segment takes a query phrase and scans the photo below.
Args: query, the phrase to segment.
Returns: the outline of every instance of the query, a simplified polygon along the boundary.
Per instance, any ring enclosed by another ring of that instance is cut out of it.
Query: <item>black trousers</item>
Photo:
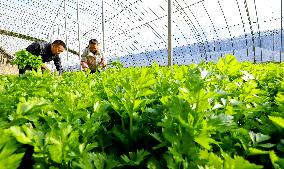
[[[101,72],[97,69],[95,70],[91,70],[90,74],[91,73],[92,74],[98,72],[99,73]]]
[[[19,68],[19,65],[18,67],[20,76],[22,74],[23,74],[28,70],[32,70],[32,67],[28,65],[26,66],[22,69]]]

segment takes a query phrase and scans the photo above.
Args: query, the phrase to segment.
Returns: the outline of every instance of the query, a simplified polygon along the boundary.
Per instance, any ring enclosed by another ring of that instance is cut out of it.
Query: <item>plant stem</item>
[[[121,117],[122,127],[125,131],[125,126],[124,121],[122,115]]]
[[[130,127],[129,131],[130,129],[130,135],[132,138],[133,134],[133,114],[131,111],[130,116],[130,124],[129,129]]]

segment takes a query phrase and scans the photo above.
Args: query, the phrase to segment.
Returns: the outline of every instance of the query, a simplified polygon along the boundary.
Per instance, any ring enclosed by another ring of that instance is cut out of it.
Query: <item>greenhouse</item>
[[[113,168],[124,169],[250,169],[284,169],[284,69],[283,0],[96,0],[0,0],[0,165],[0,169],[28,169],[32,168],[55,169],[109,169]]]

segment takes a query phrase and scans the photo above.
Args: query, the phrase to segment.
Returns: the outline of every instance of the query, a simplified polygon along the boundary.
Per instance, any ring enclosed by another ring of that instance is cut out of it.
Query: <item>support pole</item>
[[[256,63],[256,52],[255,41],[253,29],[250,15],[248,6],[247,1],[248,0],[244,0],[244,4],[245,6],[248,19],[250,27],[252,39],[252,43],[253,47],[254,58],[253,59],[254,63]]]
[[[68,65],[69,68],[69,64],[68,60],[69,62],[68,48],[68,41],[67,26],[67,18],[66,5],[66,1],[67,1],[69,0],[64,0],[64,10],[65,24],[65,37],[66,49],[67,47],[66,52],[67,52],[66,54]]]
[[[280,30],[281,36],[280,34],[281,38],[281,42],[279,43],[281,43],[280,52],[280,62],[282,62],[282,58],[283,44],[283,0],[281,0],[281,32]]]
[[[173,60],[172,55],[173,57],[172,44],[172,20],[171,16],[172,18],[172,1],[170,0],[168,0],[168,66],[172,66],[173,64]]]
[[[79,60],[80,70],[82,70],[81,63],[80,65],[81,59],[81,54],[80,39],[80,30],[79,15],[79,0],[77,0],[77,18],[78,32],[78,43],[79,51],[78,52],[79,56]]]
[[[54,32],[55,27],[55,23],[58,16],[60,12],[59,12],[61,8],[63,3],[64,3],[64,0],[62,0],[57,10],[56,15],[54,19],[55,20],[53,20],[51,25],[52,25],[49,35],[50,42],[52,42],[52,35],[53,37],[55,30]]]
[[[104,11],[104,0],[102,0],[102,36],[103,50],[104,54],[105,52],[105,26]]]

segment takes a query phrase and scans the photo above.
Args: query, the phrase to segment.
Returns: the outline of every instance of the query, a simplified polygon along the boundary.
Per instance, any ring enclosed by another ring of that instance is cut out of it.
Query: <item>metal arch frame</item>
[[[257,21],[257,25],[258,29],[257,27],[258,31],[258,35],[260,43],[261,54],[260,58],[261,56],[260,61],[261,63],[263,59],[263,53],[262,44],[262,40],[260,30],[260,26],[259,21],[258,12],[256,4],[256,0],[254,0],[254,4],[256,17]]]
[[[217,30],[214,25],[212,20],[205,6],[203,1],[201,2],[206,13],[209,19],[211,24],[212,24],[213,29],[217,37],[217,40],[219,41],[219,45],[220,43],[220,39],[218,35]],[[222,49],[221,44],[220,47],[220,51],[222,51]],[[223,56],[221,52],[221,58]]]
[[[281,10],[281,15],[280,13],[281,17],[281,22],[280,20],[281,24],[281,32],[280,30],[281,34],[281,38],[280,36],[281,39],[281,43],[280,41],[281,44],[280,51],[280,62],[282,62],[282,58],[283,44],[283,0],[280,0],[280,2],[281,8],[280,6]]]
[[[104,16],[104,0],[101,1],[102,7],[102,13],[101,11],[102,18],[101,23],[102,21],[101,25],[102,23],[102,37],[103,49],[104,54],[106,50],[104,49],[106,49],[105,44],[105,21],[106,23]],[[86,34],[92,31],[97,29],[91,29],[89,30],[84,33],[83,33],[82,37],[84,37],[86,35],[88,35]]]
[[[154,21],[157,20],[157,19],[154,20],[153,20],[149,22],[147,22],[141,25],[146,25],[146,26],[151,28],[154,32],[156,32],[156,34],[160,36],[161,40],[162,39],[159,33],[157,32],[149,25],[149,23]],[[136,28],[138,28],[142,26],[140,25],[136,27],[131,29],[132,30]],[[171,30],[169,31],[168,29],[168,41],[169,39],[169,32],[171,32]],[[123,34],[127,34],[125,33],[130,31],[123,31]],[[168,46],[171,46],[169,47],[172,48],[171,45],[169,45],[169,43],[172,43],[170,42],[168,42]],[[162,17],[166,17],[164,16],[159,18],[158,19],[159,19],[164,18]],[[91,31],[90,29],[89,31],[87,31],[84,35],[88,32]],[[171,58],[169,58],[168,61],[173,59]],[[205,0],[202,0],[198,2],[202,2]],[[124,10],[128,9],[128,6],[126,9],[126,6]],[[208,43],[208,40],[204,41]],[[196,4],[192,4],[189,6],[194,5]],[[169,56],[172,55],[172,54],[169,54]],[[194,28],[196,29],[195,25]],[[134,1],[137,2],[139,1]],[[169,8],[169,3],[168,6]],[[170,16],[172,15],[167,15]],[[205,51],[205,46],[204,49]],[[177,12],[176,10],[175,12]],[[171,51],[169,52],[171,53]],[[168,23],[169,25],[169,22]],[[204,32],[203,33],[204,35]]]
[[[221,5],[219,0],[217,0],[219,7],[221,11],[226,24],[226,27],[229,33],[231,41],[231,46],[233,50],[233,56],[235,53],[234,44],[231,32],[229,28],[228,22],[223,10],[222,6]]]
[[[118,15],[121,14],[123,11],[127,10],[129,7],[137,3],[140,1],[141,2],[142,0],[136,0],[136,1],[135,0],[133,4],[131,4],[130,6],[125,6],[125,7],[122,7],[123,9],[113,16],[112,18],[110,18],[104,22],[108,22],[118,16]],[[120,6],[123,6],[120,4]],[[123,3],[121,2],[121,3]]]
[[[60,9],[62,5],[63,2],[64,17],[65,21],[64,25],[65,29],[65,37],[67,49],[67,61],[69,60],[68,49],[68,44],[67,46],[68,41],[67,26],[67,13],[66,9],[67,3],[65,2],[69,0],[63,0],[57,11],[57,13],[53,21],[53,28],[51,29],[54,29],[54,23],[59,14]],[[80,36],[80,31],[79,14],[79,0],[77,0],[77,20],[78,36],[78,46],[79,50],[78,52],[79,60],[81,60],[81,53]],[[58,29],[58,35],[59,33],[59,27]],[[81,66],[80,69],[82,69]],[[68,66],[69,68],[69,63]],[[80,63],[79,64],[80,66]]]
[[[10,8],[14,9],[12,10],[16,12],[17,12],[18,9],[13,7],[14,6],[8,6],[8,8],[7,7],[3,7],[6,8],[7,11],[9,7]],[[20,33],[26,34],[26,32],[20,31],[20,27],[18,26],[17,25],[18,30],[17,28],[14,32],[22,32]],[[40,29],[41,28],[46,29],[46,27],[42,25],[36,24],[38,23],[33,23],[34,25],[38,25]],[[23,21],[27,22],[31,20],[21,17],[18,19],[25,20]],[[18,18],[11,16],[8,18],[16,19]],[[32,15],[30,15],[34,17],[36,16]],[[41,20],[44,18],[40,18]],[[36,35],[32,35],[30,36],[34,36]],[[27,30],[25,29],[24,29],[25,31]]]
[[[77,21],[78,35],[78,44],[79,52],[78,50],[79,56],[79,62],[81,62],[81,51],[80,36],[80,30],[79,15],[79,0],[77,0]],[[82,70],[82,67],[80,66],[80,70]],[[80,65],[80,63],[78,64]]]
[[[147,23],[142,24],[144,25],[140,25],[135,28],[140,28],[141,26],[145,26],[152,30],[154,33],[159,39],[163,39],[161,35],[150,25]],[[125,5],[124,5],[122,1],[119,5],[122,6],[123,10],[121,12],[126,10],[130,7]],[[126,31],[122,30],[122,34],[126,34],[124,35],[131,38],[132,36],[133,35],[129,35],[127,32],[129,31]],[[129,5],[133,5],[139,2],[141,2],[141,0],[137,0],[133,3]],[[127,51],[128,55],[130,55],[130,56],[132,59],[133,60],[131,53]],[[136,15],[137,15],[134,11],[130,10],[129,12],[131,12],[135,14]],[[116,14],[114,17],[109,19],[110,20],[118,16]],[[94,30],[95,29],[92,29],[90,30],[85,33],[84,32],[84,36],[87,32]],[[129,48],[133,51],[134,51],[131,47]],[[165,41],[164,41],[165,43],[167,42]],[[143,46],[141,45],[140,45],[141,47]],[[135,45],[134,47],[136,48]],[[111,37],[110,39],[112,39]],[[106,24],[106,21],[105,22]]]
[[[181,8],[181,11],[186,15],[182,16],[182,17],[187,25],[190,27],[190,25],[185,18],[185,16],[187,16],[186,12],[185,11],[182,7],[178,2],[177,0],[174,1],[178,4],[177,5]],[[196,33],[194,29],[194,32],[191,27],[191,31],[195,34]],[[178,29],[180,30],[179,26],[177,25],[179,24],[175,24]],[[187,39],[184,35],[183,33],[182,35],[185,40]],[[192,52],[190,49],[190,54],[193,58]],[[192,23],[191,19],[188,17],[188,20]],[[193,37],[196,39],[197,39],[198,35],[197,37]],[[184,62],[186,62],[184,58],[183,56]],[[192,24],[195,29],[196,29],[194,25]],[[189,44],[188,41],[187,43]]]
[[[131,30],[125,31],[121,34],[125,34],[126,32],[130,32],[129,31],[134,29],[137,28],[141,27],[142,26],[140,25],[135,27],[130,29]],[[157,19],[154,19],[154,20],[147,22],[141,25],[144,25],[148,25],[149,28],[149,22],[150,23],[157,20]],[[189,6],[195,5],[199,3],[204,1],[205,0],[200,0],[200,1],[194,4],[192,4]],[[160,19],[166,16],[168,15],[166,15],[164,16],[163,16],[159,18],[158,19]],[[150,27],[151,29],[155,31],[154,29]],[[177,12],[179,11],[175,11],[175,13]],[[160,34],[156,32],[158,35]],[[120,34],[116,36],[122,35]],[[205,46],[204,49],[205,51]],[[135,2],[137,2],[136,0]],[[203,33],[204,35],[204,32]]]
[[[201,26],[201,25],[196,16],[192,11],[193,10],[189,9],[190,6],[195,6],[197,4],[202,3],[202,6],[206,14],[208,15],[208,13],[203,3],[205,1],[203,0],[199,1],[199,2],[188,6],[188,8],[190,12],[193,17],[197,23],[198,26],[201,30],[203,35],[206,36],[205,33],[204,29]],[[209,42],[207,38],[203,43],[202,41],[203,45],[204,55],[206,55],[206,49],[204,43],[204,42],[208,44],[208,43]],[[195,25],[194,25],[192,21],[191,22],[193,26],[196,31],[197,33],[198,31],[198,30]],[[201,45],[198,45],[199,51],[200,51]],[[217,37],[217,40],[219,40],[219,38],[217,34],[216,33]],[[212,21],[210,17],[209,17],[211,24],[212,22]],[[214,31],[216,34],[215,30],[214,26],[213,25]],[[202,52],[200,52],[201,55],[202,58]],[[213,40],[215,41],[215,37]],[[198,44],[200,43],[199,41]]]
[[[129,31],[134,29],[137,28],[141,27],[141,25],[138,26],[127,31],[122,32],[125,34],[126,32],[130,32]],[[154,21],[157,20],[156,18],[155,20],[153,20],[149,22],[142,24],[145,25],[149,25],[149,23]],[[197,3],[202,2],[205,0],[202,0]],[[164,16],[159,18],[158,19],[164,18],[162,17],[166,17]],[[196,4],[192,4],[190,6],[194,5]],[[176,10],[175,12],[177,12]],[[153,29],[153,28],[152,27],[152,29]],[[195,29],[196,29],[196,28],[195,27]],[[203,33],[204,33],[204,32],[203,31]],[[208,41],[208,40],[207,39],[207,41]],[[204,48],[205,50],[205,47]]]
[[[168,66],[172,66],[173,64],[173,55],[172,40],[172,15],[171,17],[172,13],[172,0],[168,0]]]
[[[124,31],[123,33],[125,34],[126,32],[128,32],[128,31]],[[149,25],[149,23],[146,23],[146,25]],[[216,28],[214,32],[216,33]],[[211,19],[211,23],[213,24]],[[140,27],[141,25],[137,27]],[[205,10],[207,9],[205,8]],[[227,28],[228,30],[229,28]],[[213,25],[214,28],[214,25]],[[229,32],[230,32],[230,29]],[[152,28],[152,29],[154,29]],[[221,48],[221,46],[220,47]],[[202,2],[202,1],[201,1]],[[208,14],[209,15],[209,14]],[[169,16],[170,16],[170,15]],[[210,17],[210,16],[209,16]],[[132,30],[132,29],[131,29]],[[218,35],[217,36],[218,36]],[[219,38],[218,38],[219,39]],[[233,42],[232,43],[233,43]],[[233,45],[233,44],[232,44]],[[232,47],[233,48],[233,47]],[[234,49],[233,50],[234,50]]]
[[[160,34],[160,33],[155,30],[147,21],[146,23],[145,23],[136,27],[136,28],[139,27],[138,28],[142,26],[142,25],[147,27],[152,30],[155,36],[156,36],[167,44],[167,43]],[[122,3],[121,1],[120,6],[122,6],[123,9],[119,14],[126,10],[129,10],[129,12],[131,12],[135,14],[136,15],[137,15],[135,11],[134,13],[134,11],[130,9],[130,11],[129,8],[130,7],[125,5],[124,8],[122,5],[124,5],[123,2]],[[122,30],[122,34],[124,34],[124,35],[129,37],[130,36],[132,35],[129,35],[125,32],[129,32],[127,31]],[[130,5],[133,5],[139,2],[140,1],[141,3],[141,0],[135,0],[137,1],[133,1],[135,2]],[[133,56],[127,51],[132,59],[134,63],[134,59],[132,58]],[[119,15],[115,15],[114,17],[110,19],[110,20],[118,16]]]
[[[194,38],[198,41],[197,42],[203,41],[201,42],[204,43],[204,42],[208,44],[209,41],[208,40],[206,37],[205,33],[199,22],[194,14],[191,9],[188,8],[189,11],[192,15],[200,29],[205,38],[205,40],[201,39],[200,33],[198,31],[195,25],[194,25],[192,20],[186,15],[184,16],[187,16],[187,20],[188,19],[190,23],[187,22],[185,18],[184,18],[186,23],[189,27],[192,26],[193,28],[193,30],[194,34],[198,34],[194,36],[196,37]],[[186,14],[184,8],[183,9],[179,3],[178,4],[182,11]],[[201,48],[199,44],[198,46],[200,53],[202,53],[200,48]],[[203,49],[205,50],[205,46],[203,44]],[[188,6],[186,2],[184,2],[187,6]],[[194,3],[193,7],[195,5]],[[215,42],[215,37],[214,40]],[[206,50],[205,53],[206,55]],[[191,6],[190,4],[189,6]],[[177,0],[176,1],[177,3]],[[209,48],[209,45],[208,46]]]
[[[104,0],[102,0],[102,36],[103,50],[104,56],[105,54],[105,26],[104,11]]]
[[[61,3],[58,8],[54,19],[52,22],[50,30],[49,38],[51,42],[51,35],[53,31],[54,33],[54,24],[59,14],[59,12],[61,8],[64,3],[65,0],[62,0]]]
[[[171,21],[171,16],[172,12],[171,9],[172,5],[172,1],[170,0],[168,0],[168,8],[170,9],[168,12],[168,25],[171,25],[169,26],[168,27],[168,48],[172,48],[171,43],[173,43],[169,41],[172,36],[171,27],[172,22]],[[253,47],[254,53],[254,62],[256,62],[255,40],[253,28],[251,19],[250,18],[250,12],[248,8],[247,2],[246,0],[244,1],[249,23],[252,36]],[[280,63],[282,60],[283,40],[283,10],[282,12],[283,6],[283,0],[280,0],[281,4],[281,40],[280,59]],[[79,49],[79,53],[81,52],[80,47],[80,33],[79,14],[79,0],[77,0],[77,13],[78,33]],[[102,25],[103,39],[103,43],[105,43],[104,34],[105,33],[104,28],[104,22],[105,24],[104,17],[104,6],[103,8],[104,1],[102,0]],[[260,39],[260,45],[262,45],[260,33],[260,25],[258,19],[258,15],[257,13],[255,0],[254,1],[254,5],[257,18],[258,30],[258,35]],[[66,12],[65,15],[65,21],[66,39],[66,43],[67,41],[67,29]],[[64,2],[64,12],[66,9],[66,0],[61,1]],[[58,15],[58,12],[53,22],[52,26],[54,26],[54,24],[55,20]],[[228,25],[229,24],[225,21],[227,25],[227,28],[230,32]],[[130,7],[128,6],[123,10],[126,10]],[[222,13],[225,18],[223,10],[221,9]],[[242,18],[243,26],[245,24]],[[261,62],[262,60],[262,51],[261,53]],[[58,10],[59,11],[61,7],[61,4]],[[104,49],[105,51],[105,45],[103,45]],[[233,42],[231,37],[232,44],[233,45]],[[150,24],[148,23],[147,23],[146,26]],[[234,48],[232,45],[232,47],[234,51]],[[171,56],[172,58],[172,54],[171,52]],[[235,1],[239,2],[237,0]],[[245,27],[244,30],[245,32]]]
[[[256,50],[255,45],[254,32],[253,31],[251,19],[247,3],[247,0],[244,0],[244,4],[245,6],[248,19],[251,33],[252,38],[251,36],[252,40],[253,46],[253,50],[254,54],[253,62],[256,63]]]
[[[239,13],[242,23],[242,25],[244,33],[246,43],[247,51],[247,58],[248,56],[248,43],[246,31],[245,27],[245,23],[243,18],[241,12],[240,6],[238,0],[235,0],[235,1],[237,4],[238,9]]]
[[[65,41],[67,50],[66,54],[68,66],[66,67],[69,67],[69,63],[68,60],[69,62],[68,48],[68,36],[67,32],[68,34],[67,29],[67,16],[66,5],[66,1],[67,1],[69,0],[64,0],[64,13],[65,25],[64,23],[65,31]]]

